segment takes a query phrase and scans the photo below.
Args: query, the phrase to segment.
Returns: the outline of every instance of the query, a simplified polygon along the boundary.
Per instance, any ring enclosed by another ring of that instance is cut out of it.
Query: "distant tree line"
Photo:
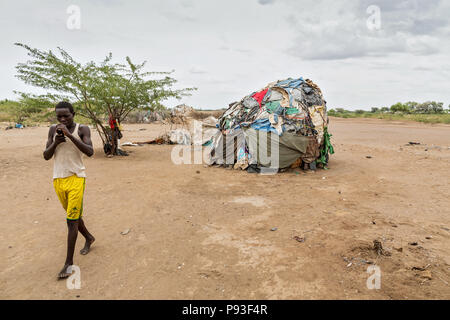
[[[441,102],[429,101],[422,103],[414,102],[410,101],[405,103],[398,102],[390,107],[372,107],[370,111],[363,110],[359,110],[351,111],[340,108],[330,109],[329,112],[330,115],[337,114],[350,113],[363,114],[368,112],[373,113],[391,113],[414,114],[439,114],[450,113],[450,104],[447,109],[444,109],[444,103]]]
[[[22,97],[17,101],[5,99],[0,101],[0,113],[4,112],[10,115],[12,120],[17,123],[22,123],[26,120],[36,115],[40,114],[44,117],[48,116],[50,112],[46,112],[48,108],[54,107],[54,105],[50,105],[45,101],[38,99],[32,100],[26,97]]]

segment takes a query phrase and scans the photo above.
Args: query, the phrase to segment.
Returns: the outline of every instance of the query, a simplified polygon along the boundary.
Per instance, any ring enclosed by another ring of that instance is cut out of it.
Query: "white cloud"
[[[285,2],[291,7],[290,13],[286,15],[288,23],[295,28],[297,34],[292,47],[288,49],[289,53],[300,58],[316,60],[333,60],[369,56],[388,56],[394,53],[409,53],[413,55],[430,55],[449,48],[441,47],[441,40],[449,35],[445,28],[449,25],[448,15],[449,11],[441,1],[434,0],[425,2],[409,1],[362,1],[344,0],[335,2],[325,1],[316,4],[312,1],[289,1]],[[366,23],[370,16],[366,10],[369,5],[376,5],[380,8],[381,30],[369,30]],[[314,9],[311,10],[301,10],[306,7]],[[442,11],[436,9],[443,5]]]
[[[190,73],[195,74],[206,74],[207,72],[206,70],[202,68],[197,66],[194,66],[189,69],[189,71]]]
[[[60,45],[82,62],[102,59],[108,52],[112,52],[115,60],[122,61],[128,55],[136,62],[148,60],[148,70],[169,71],[175,69],[174,77],[179,80],[178,86],[200,88],[194,94],[183,101],[196,107],[207,108],[221,108],[277,79],[302,76],[312,79],[321,86],[330,107],[343,107],[356,109],[387,105],[404,100],[441,100],[447,105],[450,101],[449,84],[450,24],[450,1],[440,0],[361,0],[320,1],[308,0],[211,1],[207,0],[148,1],[138,0],[134,1],[78,0],[74,2],[81,7],[81,31],[66,30],[66,9],[73,1],[40,0],[0,1],[0,28],[2,60],[0,67],[0,98],[14,98],[13,90],[34,91],[15,78],[15,65],[27,58],[23,50],[13,46],[13,42],[23,42],[42,49],[54,49]],[[366,10],[369,5],[378,5],[381,10],[381,30],[368,30],[366,23],[368,16]],[[168,101],[169,106],[177,105],[180,101]]]

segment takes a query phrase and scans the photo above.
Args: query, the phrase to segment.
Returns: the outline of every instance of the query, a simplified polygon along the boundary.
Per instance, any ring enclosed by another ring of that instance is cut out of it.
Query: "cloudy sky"
[[[224,107],[275,80],[301,76],[311,79],[321,87],[330,108],[367,109],[376,106],[389,106],[396,102],[436,100],[450,105],[450,0],[322,0],[127,0],[39,0],[0,0],[0,98],[15,98],[13,90],[37,92],[34,88],[22,84],[15,76],[15,64],[27,59],[24,49],[14,46],[14,42],[21,42],[40,49],[54,49],[59,46],[67,50],[75,59],[83,62],[100,60],[111,51],[116,61],[123,61],[127,55],[135,62],[148,61],[148,71],[175,71],[174,77],[179,80],[177,87],[196,86],[198,90],[182,101],[167,101],[169,107],[183,102],[196,108],[215,109]],[[67,9],[74,4],[80,9],[80,29],[69,29],[66,22],[74,16]],[[376,10],[377,6],[380,10],[378,21]]]

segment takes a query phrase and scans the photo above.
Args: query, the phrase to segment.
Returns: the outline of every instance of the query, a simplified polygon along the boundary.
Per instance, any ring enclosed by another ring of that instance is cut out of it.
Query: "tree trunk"
[[[118,140],[120,139],[119,120],[115,118],[114,119],[114,129],[110,128],[111,133],[110,138],[111,149],[111,153],[109,153],[113,155],[124,156],[128,156],[128,153],[120,149]]]
[[[111,129],[112,132],[111,137],[112,135],[111,141],[112,149],[111,154],[115,155],[119,155],[118,148],[118,130],[116,129]]]
[[[109,156],[119,155],[120,156],[127,156],[128,154],[124,151],[119,149],[118,140],[118,136],[119,132],[117,129],[113,129],[108,125],[104,126],[100,120],[96,118],[95,123],[96,129],[102,141],[104,153]],[[115,123],[118,123],[117,119]]]

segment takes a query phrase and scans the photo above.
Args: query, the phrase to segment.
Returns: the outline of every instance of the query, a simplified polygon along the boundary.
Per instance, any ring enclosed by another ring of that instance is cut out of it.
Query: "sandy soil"
[[[0,299],[334,299],[450,299],[450,126],[348,119],[331,119],[330,129],[337,154],[330,158],[330,169],[307,173],[297,170],[272,176],[255,175],[244,172],[196,165],[174,165],[170,159],[172,146],[149,145],[123,148],[132,151],[129,157],[105,158],[98,136],[94,134],[95,156],[85,160],[88,176],[86,185],[84,217],[88,228],[97,239],[92,251],[85,257],[78,253],[85,242],[79,234],[74,262],[81,268],[81,290],[67,290],[65,281],[57,281],[56,277],[65,259],[66,241],[65,215],[53,189],[51,178],[53,163],[42,158],[48,127],[7,130],[0,129]],[[122,142],[153,139],[163,129],[158,125],[126,125]],[[369,290],[366,285],[370,263],[381,267],[381,290]],[[379,255],[373,249],[373,240],[379,240],[390,255]],[[421,142],[416,146],[404,146],[410,141]],[[295,235],[306,240],[302,242],[294,240]],[[120,233],[130,228],[128,235]]]

